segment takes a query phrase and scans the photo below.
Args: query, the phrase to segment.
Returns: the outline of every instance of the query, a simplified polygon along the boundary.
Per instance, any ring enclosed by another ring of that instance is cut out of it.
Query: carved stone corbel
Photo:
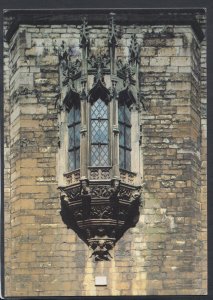
[[[116,242],[120,239],[127,229],[135,226],[139,218],[139,210],[142,203],[141,192],[141,187],[137,187],[122,183],[119,178],[113,178],[111,182],[107,181],[104,183],[97,180],[90,181],[86,178],[81,178],[79,185],[75,185],[61,188],[64,193],[61,197],[62,206],[61,215],[64,222],[68,227],[73,229],[79,236],[89,247],[92,255],[96,261],[103,260],[109,260],[111,257],[110,251],[114,246]]]

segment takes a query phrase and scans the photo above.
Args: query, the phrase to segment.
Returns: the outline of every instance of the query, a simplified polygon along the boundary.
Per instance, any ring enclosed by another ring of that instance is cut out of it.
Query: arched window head
[[[129,170],[130,172],[131,168],[131,113],[128,107],[125,102],[119,102],[118,111],[119,134],[119,164],[121,169]]]
[[[109,135],[108,130],[109,132],[108,125],[108,107],[105,103],[104,101],[99,98],[99,99],[92,104],[91,109],[91,166],[108,166],[109,164]]]
[[[68,123],[67,121],[68,127],[68,171],[71,171],[79,168],[80,166],[80,116],[80,107],[78,104],[74,104],[71,108],[68,113]]]

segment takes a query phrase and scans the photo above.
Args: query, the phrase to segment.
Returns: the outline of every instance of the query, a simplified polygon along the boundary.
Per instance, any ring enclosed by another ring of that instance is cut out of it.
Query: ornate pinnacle
[[[116,46],[117,44],[116,29],[115,23],[114,20],[115,13],[111,12],[110,15],[110,19],[109,34],[109,45],[112,46]]]
[[[131,42],[129,50],[129,63],[132,64],[139,63],[140,49],[140,47],[137,42],[136,34],[133,34],[131,38]]]
[[[80,37],[80,47],[85,48],[85,47],[89,46],[89,34],[87,24],[88,26],[88,22],[86,21],[86,17],[84,17],[83,20],[83,22],[81,26]]]

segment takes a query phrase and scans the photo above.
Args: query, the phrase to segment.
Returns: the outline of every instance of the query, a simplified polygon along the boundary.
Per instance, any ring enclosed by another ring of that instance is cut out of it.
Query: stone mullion
[[[120,176],[119,167],[119,155],[118,151],[119,147],[119,138],[118,119],[118,100],[114,98],[113,97],[112,104],[113,108],[112,127],[112,141],[111,145],[112,149],[112,177],[118,177]]]
[[[81,99],[81,127],[80,148],[80,177],[83,178],[87,178],[88,176],[88,165],[89,163],[88,158],[89,160],[88,151],[88,113],[87,100],[86,96],[88,89],[87,80],[87,62],[89,47],[89,42],[86,37],[85,35],[86,23],[84,23],[82,28],[83,32],[82,43],[82,79],[81,77],[82,83],[82,95],[83,99]],[[85,40],[83,42],[83,38],[84,36]]]
[[[110,62],[111,77],[112,91],[112,106],[111,104],[112,109],[110,118],[111,120],[110,124],[112,124],[111,146],[112,168],[112,178],[118,178],[120,177],[119,166],[119,140],[118,119],[118,101],[116,98],[116,87],[117,81],[115,76],[116,72],[116,49],[117,45],[116,36],[116,31],[114,21],[114,14],[111,14],[111,36],[109,40]]]
[[[87,156],[88,150],[88,146],[87,148],[88,143],[88,139],[87,114],[87,103],[86,99],[81,101],[81,133],[80,152],[80,176],[82,177],[86,177],[87,179],[88,158],[88,154]]]

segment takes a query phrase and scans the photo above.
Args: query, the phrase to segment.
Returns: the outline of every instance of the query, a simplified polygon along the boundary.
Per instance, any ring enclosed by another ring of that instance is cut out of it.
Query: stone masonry
[[[119,38],[118,50],[121,57],[125,57],[131,35],[135,33],[141,46],[140,59],[140,83],[145,109],[140,112],[140,127],[141,163],[143,167],[143,181],[145,185],[143,192],[144,205],[141,209],[139,222],[135,227],[128,230],[115,246],[112,261],[94,262],[89,258],[88,248],[78,237],[74,231],[67,229],[60,216],[60,201],[58,187],[58,153],[59,129],[57,101],[61,98],[59,68],[58,49],[63,41],[79,50],[80,25],[57,22],[53,20],[48,24],[40,22],[28,23],[21,22],[4,44],[4,122],[5,198],[4,202],[5,216],[5,296],[81,296],[124,295],[198,295],[207,294],[207,214],[206,147],[206,40],[199,38],[190,24],[145,24],[133,25],[130,20],[128,24],[118,24]],[[94,21],[89,27],[90,36],[93,48],[107,47],[107,26]],[[205,30],[205,15],[195,10],[194,14],[201,29]],[[10,11],[5,17],[5,33],[9,32],[14,16]],[[107,286],[95,286],[95,276],[107,276]],[[56,17],[60,13],[55,11]]]

